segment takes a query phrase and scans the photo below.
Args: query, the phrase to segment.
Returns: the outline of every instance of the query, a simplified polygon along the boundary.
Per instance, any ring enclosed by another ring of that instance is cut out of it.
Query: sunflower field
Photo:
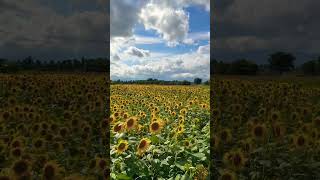
[[[211,135],[212,175],[214,179],[228,180],[245,179],[254,179],[258,180],[267,179],[319,179],[320,175],[320,87],[309,87],[297,82],[282,82],[275,80],[237,79],[220,78],[213,81],[212,87],[212,102],[213,106],[211,110],[213,123]]]
[[[210,138],[210,100],[209,87],[205,86],[175,86],[153,85],[111,85],[111,94],[110,139],[111,148],[110,152],[112,164],[111,169],[111,179],[208,179],[210,158],[209,160],[210,150],[209,146]]]
[[[106,103],[108,92],[107,80],[105,74],[101,75],[79,74],[34,74],[14,75],[0,75],[0,179],[66,179],[70,180],[93,179],[106,179],[109,175],[108,163],[109,151],[107,144],[106,134],[108,126],[108,120],[105,113]]]

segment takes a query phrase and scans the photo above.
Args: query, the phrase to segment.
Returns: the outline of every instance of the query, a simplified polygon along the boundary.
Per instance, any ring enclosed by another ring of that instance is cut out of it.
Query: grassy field
[[[208,178],[209,156],[209,130],[210,126],[209,119],[210,116],[209,111],[209,86],[172,86],[150,85],[113,85],[111,88],[111,147],[112,170],[111,178],[130,178],[149,179],[155,178],[162,179],[190,179],[203,179]]]
[[[103,179],[109,175],[107,158],[109,153],[106,138],[107,127],[108,123],[105,112],[108,88],[105,74],[45,74],[28,73],[16,75],[0,75],[0,179],[73,179],[77,180],[86,179]]]
[[[213,177],[217,179],[302,179],[316,179],[320,177],[320,136],[319,132],[320,126],[320,78],[294,77],[256,77],[216,76],[213,81],[212,88],[213,96],[211,96],[213,104],[212,110],[213,124],[211,131],[211,146]]]

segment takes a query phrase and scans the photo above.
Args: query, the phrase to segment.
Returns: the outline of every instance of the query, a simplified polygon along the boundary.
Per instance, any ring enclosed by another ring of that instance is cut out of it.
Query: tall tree
[[[294,64],[295,58],[291,53],[281,52],[277,52],[272,54],[271,54],[268,59],[271,70],[273,70],[278,72],[281,74],[284,72],[290,71],[290,70],[294,69]]]
[[[201,84],[202,80],[203,79],[197,78],[194,79],[194,84]]]

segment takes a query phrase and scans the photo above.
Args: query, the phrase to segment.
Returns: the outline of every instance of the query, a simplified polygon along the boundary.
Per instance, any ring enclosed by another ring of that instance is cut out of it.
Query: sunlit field
[[[320,126],[320,81],[315,80],[311,81],[306,78],[283,78],[279,80],[275,78],[260,78],[218,77],[213,83],[212,96],[214,104],[212,108],[212,115],[214,122],[211,143],[212,143],[211,152],[213,156],[212,162],[214,171],[212,176],[216,179],[267,179],[316,179],[320,177],[320,136],[319,132]]]
[[[0,75],[0,179],[71,179],[77,180],[86,179],[103,179],[109,175],[107,167],[108,148],[106,146],[106,129],[108,124],[105,113],[107,94],[107,83],[105,74],[101,75],[82,74],[43,74],[33,75],[30,74],[26,75]]]
[[[187,179],[204,179],[208,178],[209,156],[209,133],[210,125],[209,121],[210,113],[209,86],[172,86],[150,85],[111,85],[111,115],[110,119],[111,123],[111,159],[113,164],[111,168],[111,178],[116,179],[150,179],[154,178],[163,179],[178,179],[182,178]]]

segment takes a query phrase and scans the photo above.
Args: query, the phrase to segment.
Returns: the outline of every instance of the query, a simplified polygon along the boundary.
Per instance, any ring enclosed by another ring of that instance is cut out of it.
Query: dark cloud
[[[68,3],[53,3],[49,4],[47,1],[37,0],[22,1],[14,0],[0,0],[0,53],[2,57],[15,58],[22,58],[26,56],[31,55],[41,59],[44,58],[65,58],[87,56],[94,57],[107,55],[107,49],[109,45],[108,38],[109,35],[108,30],[107,1],[97,0],[93,0],[90,7],[85,4],[85,1],[79,0],[73,0]],[[64,8],[70,5],[72,5],[72,8]],[[106,6],[101,8],[104,3]]]
[[[320,38],[320,25],[317,18],[320,17],[320,12],[317,7],[320,7],[320,1],[314,0],[258,0],[227,0],[225,1],[217,1],[214,6],[213,11],[213,31],[212,35],[213,53],[213,57],[221,59],[228,53],[230,54],[248,57],[252,54],[260,54],[255,56],[259,62],[265,62],[267,58],[263,52],[272,52],[278,50],[282,50],[291,52],[300,57],[297,61],[302,61],[318,54],[320,49],[320,42],[315,40]]]

